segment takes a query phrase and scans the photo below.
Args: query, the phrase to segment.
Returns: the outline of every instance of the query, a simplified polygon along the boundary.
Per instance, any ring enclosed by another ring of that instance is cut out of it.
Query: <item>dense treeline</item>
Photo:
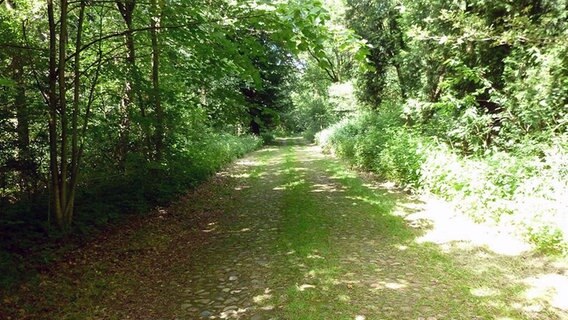
[[[318,135],[320,143],[359,166],[372,170],[403,186],[444,197],[478,219],[514,226],[546,251],[561,252],[566,250],[563,233],[568,231],[565,219],[568,195],[568,134],[568,44],[565,40],[568,33],[568,3],[562,0],[492,1],[444,1],[386,1],[365,0],[359,1],[334,2],[337,14],[336,22],[352,28],[369,46],[367,57],[370,67],[358,72],[353,69],[344,77],[337,79],[328,76],[319,69],[305,72],[299,95],[313,97],[295,100],[304,114],[316,114],[328,125],[342,118],[346,109],[351,116]],[[314,77],[322,79],[319,88],[311,83]]]
[[[289,92],[285,90],[292,77],[296,54],[307,50],[322,57],[321,40],[328,36],[325,27],[326,13],[318,1],[223,1],[120,0],[108,1],[84,0],[0,0],[0,234],[2,238],[0,273],[8,276],[18,261],[30,256],[29,249],[49,236],[65,235],[75,231],[87,231],[127,212],[143,212],[151,206],[165,203],[174,195],[208,176],[227,162],[259,146],[262,142],[258,136],[265,135],[278,123],[278,113],[288,107]]]
[[[396,91],[401,102],[405,104],[405,115],[409,124],[420,126],[425,133],[442,137],[455,148],[466,154],[476,153],[494,147],[504,150],[510,150],[527,136],[544,135],[545,139],[550,136],[565,132],[567,123],[566,105],[568,96],[566,66],[567,46],[565,40],[568,20],[565,1],[433,1],[390,2],[354,1],[350,11],[350,25],[374,45],[369,58],[377,69],[360,77],[361,98],[372,106],[379,106],[389,90]]]

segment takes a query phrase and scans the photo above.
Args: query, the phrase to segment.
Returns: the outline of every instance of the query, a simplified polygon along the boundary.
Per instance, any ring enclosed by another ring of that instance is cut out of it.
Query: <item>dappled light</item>
[[[398,290],[403,289],[408,287],[409,286],[405,283],[397,282],[391,282],[379,281],[379,282],[371,284],[371,291],[383,290],[384,289]]]
[[[475,223],[470,219],[462,215],[455,213],[448,205],[441,201],[433,199],[427,199],[423,210],[408,214],[404,218],[412,225],[419,226],[425,223],[420,221],[427,221],[429,226],[425,228],[425,234],[415,240],[419,243],[430,242],[443,245],[456,243],[463,248],[482,246],[498,254],[513,256],[517,256],[531,249],[528,244],[508,234],[504,234],[492,228]]]
[[[481,287],[479,288],[472,288],[470,291],[473,296],[480,297],[488,297],[495,296],[499,294],[499,290],[493,288],[485,287]]]
[[[489,319],[568,320],[568,0],[423,0],[194,0],[190,1],[136,0],[0,0],[0,320],[86,319],[395,320]]]
[[[260,162],[259,161],[246,158],[245,159],[237,160],[237,164],[248,167],[256,167],[260,166]]]
[[[371,205],[381,205],[382,203],[381,201],[376,199],[372,199],[371,197],[355,196],[347,196],[346,198],[348,199],[361,201]]]
[[[338,314],[354,319],[373,319],[377,314],[389,318],[453,318],[466,312],[474,317],[528,318],[551,314],[562,316],[566,310],[566,274],[561,264],[548,267],[543,261],[536,260],[523,268],[526,249],[520,250],[502,234],[495,234],[457,215],[440,201],[413,197],[391,186],[386,186],[370,177],[361,178],[332,159],[324,157],[314,147],[290,144],[298,140],[289,140],[287,145],[258,152],[236,163],[196,197],[187,200],[178,207],[193,206],[203,212],[204,221],[195,226],[176,229],[174,242],[159,246],[153,243],[165,237],[144,237],[131,244],[137,247],[149,245],[155,248],[177,248],[180,261],[163,258],[166,265],[150,275],[171,291],[177,306],[172,308],[178,318],[231,319],[268,319],[282,314],[283,318],[298,312],[326,312],[329,319]],[[165,225],[175,208],[164,208],[157,211]],[[197,233],[204,244],[189,251],[186,244],[195,242]],[[143,294],[155,294],[152,287],[144,287]],[[175,278],[168,285],[163,278]],[[172,229],[180,223],[172,221]]]
[[[522,283],[527,285],[528,287],[523,294],[527,299],[532,300],[550,301],[550,304],[554,307],[563,310],[568,311],[568,269],[565,269],[563,274],[541,274],[531,277],[522,280]]]
[[[297,286],[297,290],[300,291],[305,291],[307,290],[316,288],[316,286],[315,285],[307,284],[304,284]]]
[[[333,184],[314,184],[313,183],[311,192],[319,193],[322,192],[332,192],[330,193],[337,192],[345,192],[345,190],[340,186]]]
[[[267,288],[267,289],[264,290],[264,293],[253,297],[253,301],[258,304],[259,304],[271,299],[272,297],[271,293],[270,295],[271,290]]]
[[[326,259],[322,256],[317,254],[308,254],[307,257],[309,259]]]

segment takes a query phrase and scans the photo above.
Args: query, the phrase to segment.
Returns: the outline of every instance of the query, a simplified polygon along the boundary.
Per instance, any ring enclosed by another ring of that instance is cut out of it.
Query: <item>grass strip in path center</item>
[[[276,247],[287,249],[279,269],[275,269],[273,286],[282,292],[274,292],[267,305],[278,304],[277,313],[279,319],[380,319],[559,319],[557,315],[542,308],[537,312],[531,312],[536,306],[520,297],[523,286],[509,279],[501,272],[483,273],[464,265],[472,261],[460,261],[433,244],[418,243],[414,240],[424,231],[411,229],[400,215],[400,210],[414,201],[407,195],[378,187],[360,178],[333,159],[323,157],[315,148],[308,146],[289,146],[283,163],[284,183],[278,188],[283,192],[282,203],[283,226]]]

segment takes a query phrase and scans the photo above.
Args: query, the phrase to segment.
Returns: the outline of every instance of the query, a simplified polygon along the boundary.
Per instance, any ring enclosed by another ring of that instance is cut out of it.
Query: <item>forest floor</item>
[[[0,319],[358,319],[568,319],[568,268],[565,263],[530,253],[521,243],[448,212],[441,203],[420,200],[349,170],[339,162],[297,139],[288,139],[275,146],[262,149],[237,162],[169,207],[156,209],[151,215],[134,219],[125,225],[117,226],[47,268],[35,279],[24,284],[15,292],[1,298]]]

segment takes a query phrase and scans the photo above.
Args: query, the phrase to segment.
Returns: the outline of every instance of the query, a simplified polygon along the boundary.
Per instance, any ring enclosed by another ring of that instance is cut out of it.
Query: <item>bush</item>
[[[270,144],[274,143],[275,139],[275,135],[270,132],[265,132],[261,133],[261,136],[260,136],[264,144]]]
[[[318,131],[313,128],[309,128],[302,133],[302,137],[307,141],[310,142],[314,142],[317,132]]]
[[[563,255],[568,254],[568,246],[561,230],[557,228],[548,226],[543,226],[539,228],[529,228],[529,238],[531,242],[535,244],[538,250],[543,253],[551,255]]]
[[[425,136],[392,118],[392,113],[379,112],[371,115],[366,114],[344,120],[318,133],[315,140],[327,151],[332,152],[355,166],[372,171],[404,187],[437,195],[451,202],[462,211],[467,213],[478,221],[491,221],[505,225],[514,226],[539,248],[547,253],[565,251],[564,241],[568,232],[568,227],[565,210],[568,206],[568,135],[558,137],[549,143],[518,145],[515,153],[495,150],[486,152],[482,155],[464,156],[460,150],[456,151],[447,144]]]
[[[94,231],[119,219],[123,219],[130,214],[143,214],[149,211],[152,207],[166,205],[181,193],[205,179],[236,158],[260,147],[262,143],[261,138],[250,136],[237,136],[206,131],[200,133],[200,139],[194,139],[190,137],[169,150],[162,162],[148,162],[143,155],[131,154],[126,163],[125,173],[113,174],[108,171],[94,172],[87,172],[77,191],[73,234],[80,237],[90,234]],[[13,204],[0,218],[0,234],[5,240],[0,243],[0,288],[8,287],[19,281],[27,274],[34,271],[28,266],[46,263],[48,255],[53,255],[49,246],[65,235],[58,233],[56,228],[51,229],[46,222],[48,197],[44,197],[30,205]]]
[[[317,142],[325,147],[324,149],[331,150],[357,167],[373,171],[388,179],[395,181],[404,186],[416,188],[419,186],[421,164],[425,161],[423,153],[424,145],[428,145],[427,140],[403,127],[399,119],[392,117],[392,112],[377,114],[364,114],[341,122],[317,134]]]
[[[373,169],[377,172],[381,173],[388,179],[395,181],[404,186],[416,189],[420,187],[421,173],[421,168],[425,160],[424,150],[428,143],[426,139],[410,131],[403,128],[398,128],[385,131],[387,139],[385,144],[374,164]]]

